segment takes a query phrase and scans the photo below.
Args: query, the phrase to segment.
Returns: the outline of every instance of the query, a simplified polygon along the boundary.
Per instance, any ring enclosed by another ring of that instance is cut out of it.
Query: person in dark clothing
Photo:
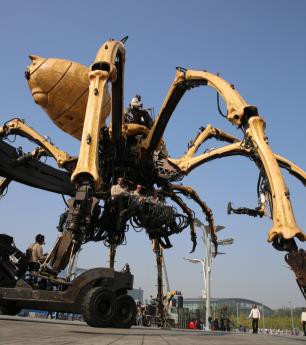
[[[145,126],[148,128],[152,128],[153,124],[153,120],[147,110],[143,108],[143,104],[141,102],[141,96],[139,95],[135,95],[135,96],[131,101],[128,108],[125,111],[125,119],[127,123],[133,123]]]

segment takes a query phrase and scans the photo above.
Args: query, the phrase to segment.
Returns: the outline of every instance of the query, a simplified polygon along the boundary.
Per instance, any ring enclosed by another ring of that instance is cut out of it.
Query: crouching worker
[[[45,239],[44,235],[40,234],[37,234],[35,238],[35,243],[31,244],[28,248],[26,252],[26,255],[29,262],[29,271],[36,271],[40,268],[40,264],[43,263],[46,258],[47,254],[43,254],[43,246],[45,243]]]

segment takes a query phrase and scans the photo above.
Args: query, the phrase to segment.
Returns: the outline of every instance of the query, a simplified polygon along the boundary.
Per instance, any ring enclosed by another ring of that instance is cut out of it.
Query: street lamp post
[[[204,243],[206,248],[206,263],[205,267],[206,283],[206,311],[205,324],[206,330],[209,330],[209,318],[211,315],[211,308],[210,310],[211,302],[211,274],[212,254],[212,247],[208,237],[208,233],[205,228],[202,228],[203,232],[204,239]]]
[[[240,304],[236,303],[236,312],[237,326],[238,331],[239,329],[239,305]]]
[[[292,304],[290,300],[289,302],[288,302],[290,306],[291,318],[291,323],[292,335],[294,332],[294,324],[293,317]]]
[[[208,262],[207,258],[205,259],[200,259],[184,258],[184,259],[193,263],[200,263],[202,264],[203,276],[203,281],[204,289],[206,297],[206,311],[205,326],[205,330],[209,330],[208,323],[208,319],[210,315],[210,298],[208,297],[210,294],[210,287],[209,278],[210,280],[209,274],[210,270],[208,268]],[[208,302],[209,300],[209,304]]]
[[[262,316],[263,330],[265,330],[265,321],[264,308],[263,301],[262,304]]]
[[[206,283],[207,281],[206,290],[206,326],[207,330],[209,330],[208,323],[208,319],[211,315],[211,308],[210,310],[211,302],[211,272],[213,252],[212,251],[213,246],[211,241],[209,237],[210,229],[210,227],[203,224],[199,221],[198,222],[203,232],[203,237],[204,243],[206,250]],[[234,240],[231,238],[229,239],[225,239],[217,241],[218,245],[228,245],[233,244]],[[222,230],[226,227],[222,226],[216,226],[215,231],[217,232]],[[224,253],[220,253],[218,254],[226,254]],[[218,253],[214,253],[217,255]]]
[[[211,303],[211,270],[213,253],[212,248],[212,243],[209,237],[210,230],[209,226],[205,226],[200,220],[196,218],[195,220],[196,226],[202,229],[203,233],[203,238],[204,246],[206,250],[206,259],[196,259],[184,258],[191,262],[196,263],[201,262],[203,270],[204,289],[206,294],[206,305],[205,326],[205,330],[210,330],[209,325],[209,318],[211,315],[211,307],[210,309]],[[234,239],[226,239],[218,241],[218,245],[229,245],[233,243]],[[224,229],[224,226],[216,226],[215,231],[217,232]],[[224,254],[223,252],[218,254]],[[214,253],[217,254],[219,253]]]

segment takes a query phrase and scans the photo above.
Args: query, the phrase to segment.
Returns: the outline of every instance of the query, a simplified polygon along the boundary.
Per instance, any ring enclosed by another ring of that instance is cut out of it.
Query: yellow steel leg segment
[[[250,118],[248,122],[249,126],[246,132],[253,144],[259,156],[269,182],[272,198],[273,209],[272,211],[273,225],[268,234],[268,241],[271,242],[275,237],[279,235],[285,239],[289,239],[296,237],[302,241],[306,241],[306,236],[296,223],[293,213],[288,189],[281,173],[280,168],[274,155],[266,140],[264,129],[265,124],[262,118],[258,116],[255,116]]]
[[[168,158],[170,163],[176,166],[180,169],[182,173],[187,174],[191,172],[195,168],[209,161],[216,159],[238,155],[252,157],[253,153],[251,149],[243,147],[241,142],[240,141],[218,148],[214,149],[210,151],[197,156],[188,158],[186,155],[178,159]],[[278,154],[274,153],[274,155],[280,167],[286,169],[290,174],[294,176],[302,182],[305,187],[306,185],[306,173],[304,170],[294,163]]]
[[[65,167],[65,164],[74,159],[70,155],[54,146],[52,143],[37,132],[32,128],[27,125],[20,119],[17,118],[10,121],[0,128],[0,137],[5,136],[11,134],[16,134],[25,137],[34,142],[38,144],[48,152],[56,161],[59,167]]]
[[[162,137],[168,122],[174,111],[176,106],[184,94],[186,90],[193,86],[206,85],[216,90],[222,97],[226,103],[227,111],[227,119],[233,124],[237,126],[242,125],[242,120],[245,114],[249,112],[256,112],[256,108],[245,102],[245,101],[232,85],[220,77],[211,73],[205,71],[187,70],[185,72],[177,71],[175,78],[162,105],[158,115],[150,132],[146,139],[140,145],[142,148],[154,151]]]
[[[181,158],[190,158],[194,156],[200,146],[201,145],[205,142],[204,141],[211,137],[213,133],[213,128],[209,123],[206,128],[202,131],[194,141],[189,149],[186,154]]]
[[[213,160],[217,158],[222,158],[227,156],[240,155],[250,155],[250,151],[241,147],[241,142],[238,142],[231,144],[218,148],[206,153],[199,155],[195,157],[187,158],[185,156],[180,159],[175,159],[167,158],[171,163],[175,165],[185,174],[187,174],[195,168],[209,161]]]
[[[95,184],[96,188],[100,185],[100,181],[98,163],[98,152],[101,128],[105,125],[106,118],[109,112],[103,112],[104,100],[109,98],[107,85],[109,76],[108,72],[100,70],[96,70],[89,73],[90,83],[89,90],[89,94],[85,117],[78,161],[76,168],[71,177],[72,182],[76,182],[77,177],[82,174],[86,174],[91,177]]]
[[[111,110],[111,105],[109,101],[108,82],[112,82],[112,88],[118,78],[123,82],[123,68],[120,64],[120,72],[116,66],[116,60],[119,55],[121,58],[121,64],[124,64],[124,45],[120,42],[111,40],[104,43],[97,53],[95,61],[89,73],[89,93],[86,110],[82,135],[79,158],[76,168],[71,177],[72,182],[75,183],[80,175],[85,175],[92,179],[96,188],[99,188],[101,182],[100,177],[98,163],[98,152],[101,133],[101,128],[106,126],[105,122]],[[123,95],[123,85],[118,85],[116,90],[118,94]],[[116,92],[112,92],[112,98],[115,96],[119,97]],[[121,108],[119,116],[123,116],[123,112]],[[117,73],[121,73],[120,79]],[[114,114],[114,109],[112,111]]]
[[[285,169],[291,174],[297,178],[302,182],[305,187],[306,185],[306,172],[298,166],[289,160],[285,158],[280,155],[276,154],[274,154],[275,158],[277,159],[279,166]]]

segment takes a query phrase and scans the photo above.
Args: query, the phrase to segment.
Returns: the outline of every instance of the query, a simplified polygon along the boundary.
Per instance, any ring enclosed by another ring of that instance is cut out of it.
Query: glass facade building
[[[253,304],[256,304],[260,309],[264,308],[264,315],[268,315],[272,313],[272,309],[260,302],[252,300],[241,298],[211,298],[211,304],[212,312],[219,310],[222,308],[227,307],[229,310],[236,311],[238,310],[239,313],[249,313],[251,309]],[[206,300],[202,298],[184,298],[183,304],[184,308],[188,308],[190,311],[194,311],[204,309],[206,304]]]

